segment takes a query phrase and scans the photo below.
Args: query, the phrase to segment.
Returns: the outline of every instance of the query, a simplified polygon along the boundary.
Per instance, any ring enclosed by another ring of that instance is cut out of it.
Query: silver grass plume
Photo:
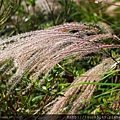
[[[46,108],[44,109],[48,110],[47,114],[64,114],[66,113],[71,115],[72,114],[77,114],[78,110],[80,110],[86,106],[90,103],[90,98],[92,97],[94,90],[95,92],[96,85],[94,84],[82,84],[85,82],[91,83],[95,82],[99,82],[103,76],[104,76],[106,72],[112,70],[112,65],[116,62],[113,59],[110,58],[103,60],[101,63],[89,70],[79,77],[72,82],[71,86],[66,92],[65,90],[64,96],[60,96],[58,97],[54,100],[55,102],[50,106],[51,104],[50,103],[44,107]],[[50,116],[49,119],[50,120],[52,119],[57,120],[59,116],[54,116],[51,118]],[[69,107],[70,107],[71,105],[71,107],[68,112],[67,109]],[[48,116],[45,116],[44,119],[45,120]],[[73,99],[74,98],[76,99]]]
[[[83,74],[72,82],[71,86],[69,86],[69,89],[64,92],[63,96],[58,96],[56,99],[49,103],[44,107],[45,113],[50,114],[66,114],[66,113],[71,115],[72,114],[77,114],[78,110],[81,110],[88,105],[89,105],[90,101],[97,86],[97,84],[94,84],[94,82],[99,83],[99,82],[104,75],[109,71],[109,72],[113,70],[118,63],[119,65],[119,62],[118,62],[120,58],[119,56],[116,56],[119,58],[116,61],[116,62],[111,58],[106,59],[104,60],[99,64]],[[119,90],[118,94],[110,107],[117,111],[119,110],[120,106],[120,92]],[[49,118],[49,120],[53,119],[56,120],[60,117],[58,116],[54,116],[50,117],[48,116],[44,116],[44,120],[48,118]],[[72,107],[68,110],[70,111],[66,110],[71,106]],[[89,84],[84,84],[84,82],[87,83]],[[118,114],[120,114],[119,112]]]
[[[24,75],[28,72],[33,73],[30,75],[30,79],[35,81],[38,77],[39,77],[40,73],[45,73],[45,77],[53,68],[53,67],[61,61],[72,56],[77,57],[78,57],[79,54],[79,59],[90,53],[95,52],[104,48],[116,48],[120,47],[120,45],[110,44],[105,44],[97,42],[98,41],[102,39],[112,38],[116,40],[116,36],[109,33],[106,33],[100,34],[98,29],[96,27],[87,25],[83,23],[72,22],[74,23],[66,23],[62,25],[55,26],[49,29],[43,30],[39,30],[25,33],[8,38],[0,41],[0,64],[1,64],[6,60],[14,61],[14,65],[2,74],[10,74],[11,70],[15,68],[17,68],[17,70],[13,76],[8,80],[6,85],[11,88],[8,91],[7,95],[11,94],[10,93],[19,82],[23,79]],[[77,31],[76,33],[72,32],[70,31]],[[1,71],[3,67],[3,65],[0,69]]]

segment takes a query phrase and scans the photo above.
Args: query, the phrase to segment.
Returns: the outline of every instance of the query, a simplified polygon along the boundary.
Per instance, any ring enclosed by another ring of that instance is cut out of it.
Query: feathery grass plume
[[[39,77],[40,73],[45,73],[46,76],[51,70],[57,64],[61,61],[72,56],[76,57],[76,56],[80,55],[79,59],[86,55],[90,53],[95,52],[104,48],[116,48],[120,47],[120,45],[112,44],[105,44],[97,42],[98,41],[102,39],[112,38],[116,40],[115,36],[114,36],[109,33],[105,33],[101,34],[97,28],[93,26],[87,25],[83,23],[71,22],[73,23],[66,23],[62,25],[55,26],[49,29],[44,30],[40,30],[26,33],[11,37],[7,39],[3,40],[0,41],[0,63],[2,64],[3,62],[6,63],[1,66],[1,71],[3,66],[3,65],[8,64],[4,61],[12,61],[13,67],[6,71],[4,71],[4,73],[9,74],[12,69],[16,69],[16,72],[6,81],[7,85],[11,88],[8,91],[7,95],[9,95],[12,89],[23,79],[24,75],[28,72],[30,72],[30,78],[31,80],[35,80]]]
[[[70,88],[64,93],[64,96],[58,96],[60,97],[56,98],[56,102],[50,107],[48,113],[46,114],[64,114],[62,113],[74,114],[78,112],[78,110],[80,110],[84,107],[89,104],[89,100],[91,97],[96,87],[96,85],[90,84],[81,84],[85,82],[91,83],[94,82],[99,82],[102,76],[104,76],[105,72],[108,72],[106,71],[110,70],[111,66],[113,65],[115,61],[113,59],[109,58],[104,60],[100,63],[100,64],[94,67],[85,73],[81,76],[74,80],[73,83],[72,83]],[[72,107],[68,110],[70,111],[67,111],[68,105],[69,107],[71,103],[72,105]],[[58,116],[54,116],[57,117],[53,119],[57,119]],[[76,99],[73,99],[74,98]]]
[[[99,82],[102,76],[109,70],[110,70],[111,66],[113,65],[115,61],[113,59],[109,58],[104,60],[100,63],[100,64],[94,67],[85,73],[81,76],[74,80],[70,87],[69,88],[64,94],[64,96],[60,96],[53,101],[55,101],[51,107],[48,107],[49,109],[47,113],[48,114],[66,114],[64,113],[71,114],[75,114],[84,107],[88,105],[90,101],[90,97],[91,98],[94,91],[96,87],[96,84],[81,84],[85,82],[91,83],[94,82]],[[54,116],[54,120],[57,120],[59,116]],[[45,119],[49,116],[45,116],[45,118],[43,119]],[[67,109],[71,106],[71,108]]]

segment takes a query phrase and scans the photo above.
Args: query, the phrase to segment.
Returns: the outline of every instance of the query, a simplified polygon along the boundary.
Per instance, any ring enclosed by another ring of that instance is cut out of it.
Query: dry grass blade
[[[73,56],[75,57],[79,55],[80,57],[78,58],[81,58],[86,55],[93,52],[100,50],[104,48],[116,48],[120,47],[120,45],[116,45],[112,44],[111,45],[105,44],[100,44],[99,42],[95,42],[102,39],[111,38],[115,39],[114,38],[111,34],[99,34],[99,30],[93,26],[94,27],[85,24],[83,23],[78,23],[72,22],[74,23],[66,23],[63,25],[59,25],[46,30],[40,30],[26,33],[19,35],[0,41],[0,63],[2,63],[6,60],[13,60],[14,62],[14,66],[12,66],[17,68],[17,69],[16,73],[8,80],[7,85],[7,86],[11,86],[7,94],[8,95],[9,95],[11,91],[22,79],[26,73],[27,72],[33,73],[30,77],[31,81],[33,78],[34,80],[38,78],[41,72],[42,73],[48,74],[51,70],[57,64],[61,61],[69,57]]]

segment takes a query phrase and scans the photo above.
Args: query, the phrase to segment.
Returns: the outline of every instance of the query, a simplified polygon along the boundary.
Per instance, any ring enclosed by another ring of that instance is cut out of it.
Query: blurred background
[[[120,4],[119,0],[69,0],[8,0],[0,0],[0,37],[3,37],[10,36],[25,32],[41,29],[45,29],[55,25],[62,24],[66,22],[71,22],[76,21],[78,22],[83,21],[81,22],[98,23],[101,27],[105,28],[111,32],[117,34],[119,37],[120,23]]]

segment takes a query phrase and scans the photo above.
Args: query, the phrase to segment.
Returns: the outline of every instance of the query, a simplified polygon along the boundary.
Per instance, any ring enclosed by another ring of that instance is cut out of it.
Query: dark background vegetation
[[[108,31],[120,37],[120,5],[113,12],[112,17],[109,12],[107,13],[105,12],[108,7],[112,6],[111,3],[100,3],[96,4],[93,0],[78,0],[78,3],[71,0],[55,0],[54,6],[50,6],[49,0],[46,0],[45,4],[38,7],[36,5],[36,0],[0,0],[0,35],[1,39],[11,36],[26,32],[37,30],[46,29],[50,27],[68,22],[84,22],[92,24],[99,24],[103,31]],[[43,109],[45,105],[53,100],[58,96],[63,94],[63,92],[72,81],[83,73],[99,63],[100,63],[101,59],[101,53],[98,52],[91,55],[95,57],[89,57],[82,60],[78,60],[70,64],[66,64],[66,60],[60,63],[66,71],[62,69],[57,66],[53,69],[46,79],[46,80],[42,88],[37,86],[39,79],[28,92],[24,95],[21,94],[21,91],[30,83],[29,78],[29,72],[20,84],[16,88],[7,100],[5,97],[6,89],[4,85],[6,81],[2,79],[2,71],[0,74],[0,91],[1,95],[0,100],[1,101],[0,105],[0,109],[1,115],[7,115],[13,114],[15,115],[19,113],[26,114],[32,114],[37,113],[35,114],[45,113],[45,109]],[[92,97],[88,106],[77,112],[80,114],[118,114],[120,111],[111,108],[110,106],[114,100],[119,99],[120,103],[120,97],[116,98],[117,94],[120,89],[120,84],[119,73],[120,71],[116,71],[118,72],[108,73],[102,81],[104,83],[112,83],[108,86],[104,85],[98,85],[93,97]],[[120,51],[119,49],[112,49],[107,51],[112,55],[116,56]],[[118,87],[111,84],[113,83],[118,83]],[[104,56],[102,54],[102,57],[110,57],[104,53]],[[6,80],[11,76],[4,76]],[[7,64],[8,66],[13,64],[12,62]],[[118,1],[115,0],[113,4]],[[110,41],[105,41],[108,42]]]

